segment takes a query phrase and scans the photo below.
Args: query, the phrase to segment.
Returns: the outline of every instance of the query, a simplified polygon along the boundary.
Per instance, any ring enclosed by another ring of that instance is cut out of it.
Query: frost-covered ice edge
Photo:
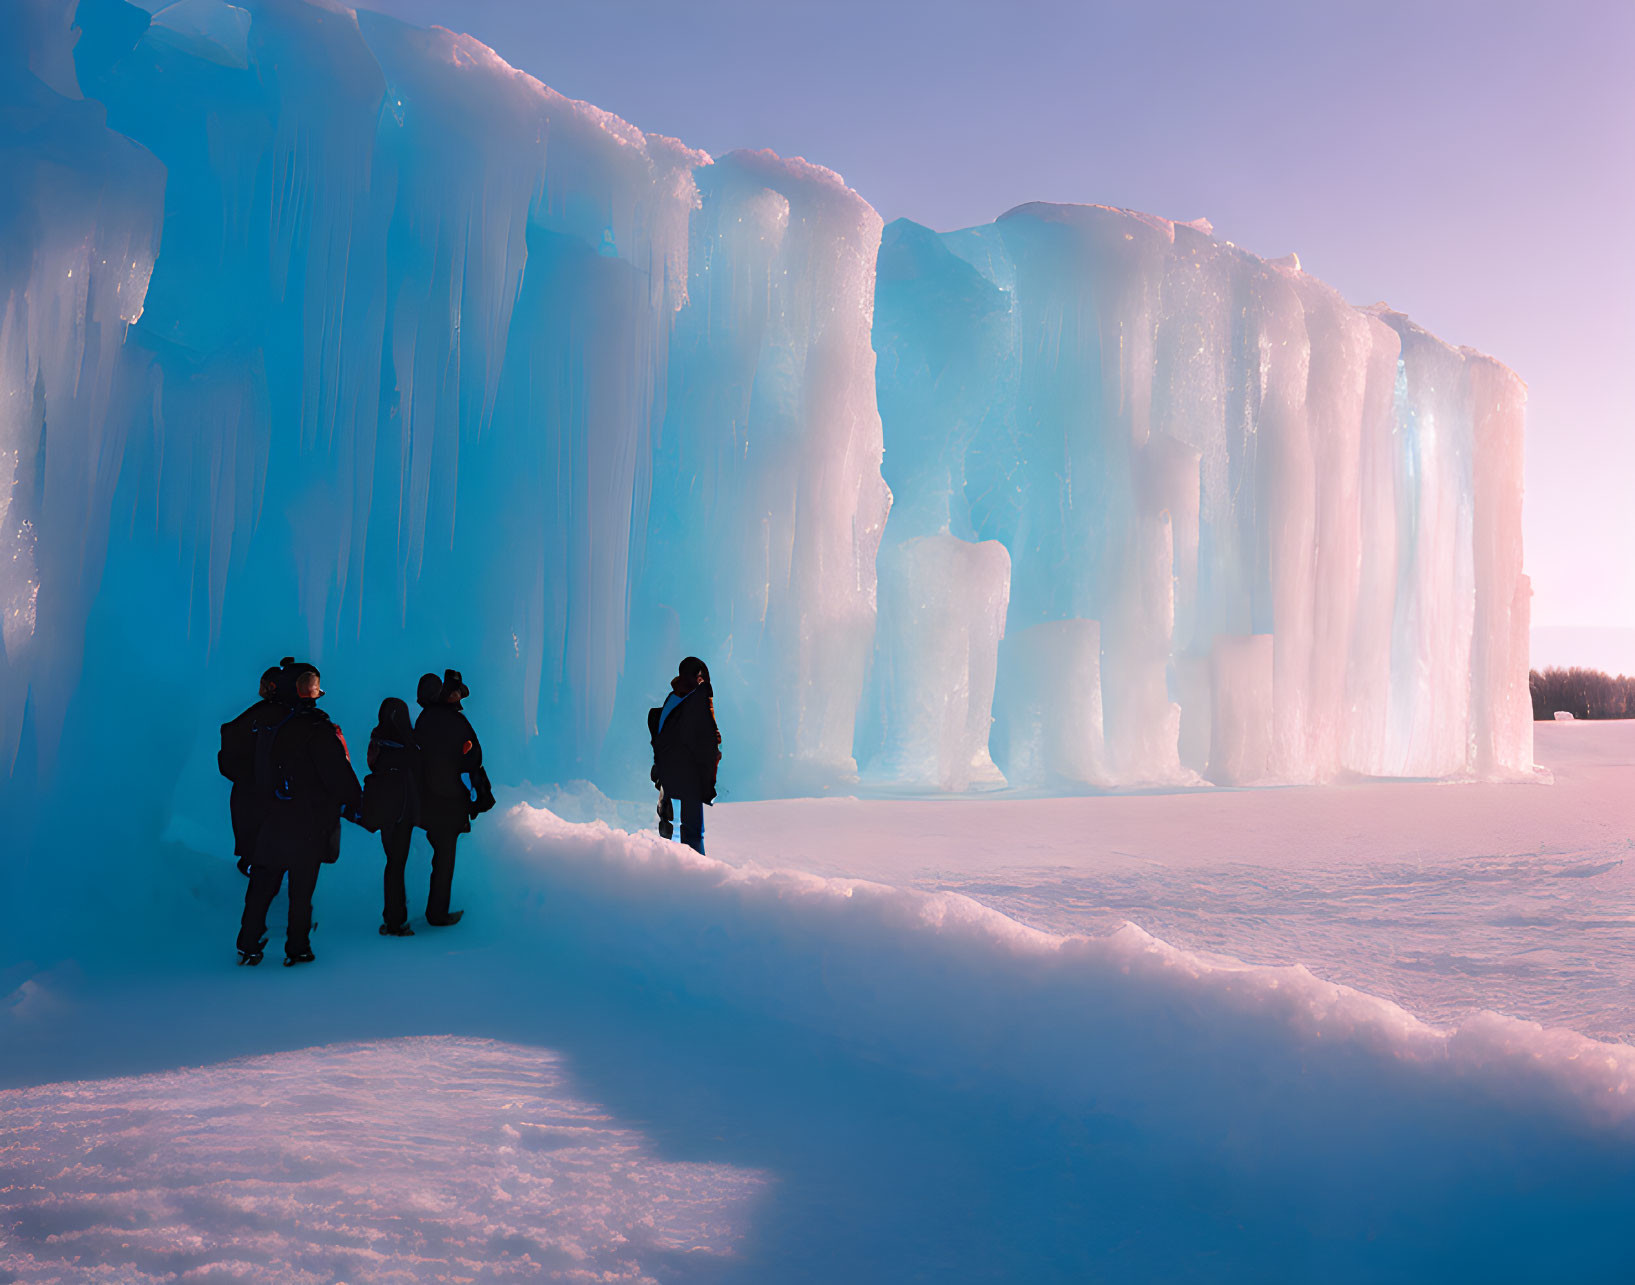
[[[138,675],[173,669],[176,751],[152,757],[132,792],[160,801],[179,792],[176,766],[269,658],[303,644],[341,692],[406,687],[427,664],[454,663],[481,677],[492,757],[540,780],[639,774],[643,709],[680,652],[709,657],[740,793],[825,790],[856,775],[921,788],[1324,781],[1346,776],[1518,776],[1532,767],[1520,518],[1524,387],[1495,360],[1444,344],[1385,307],[1353,308],[1290,260],[1264,261],[1192,225],[1106,207],[1022,205],[991,225],[942,235],[880,216],[828,169],[758,151],[713,158],[551,90],[468,37],[309,0],[189,1],[149,14],[115,0],[25,0],[4,46],[5,255],[0,276],[0,746],[21,808],[56,768],[95,751],[101,710]]]

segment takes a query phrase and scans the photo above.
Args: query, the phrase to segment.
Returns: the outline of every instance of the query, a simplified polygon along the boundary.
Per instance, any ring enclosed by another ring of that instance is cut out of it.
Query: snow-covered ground
[[[565,1279],[611,1283],[652,1279],[641,1266],[723,1255],[735,1247],[763,1178],[727,1166],[656,1161],[637,1134],[564,1092],[561,1058],[541,1050],[478,1040],[435,1037],[334,1046],[91,1084],[55,1084],[7,1093],[0,1104],[9,1246],[0,1256],[8,1280],[90,1279],[135,1282],[210,1279],[300,1285],[352,1280],[529,1279],[544,1271]]]
[[[1410,785],[1058,799],[816,800],[720,805],[709,814],[711,857],[520,805],[478,835],[457,874],[468,921],[403,942],[376,937],[379,860],[360,833],[319,887],[315,967],[238,970],[228,964],[238,878],[227,861],[172,851],[176,875],[120,927],[47,958],[7,965],[1,1035],[0,1280],[423,1280],[545,1278],[768,1281],[956,1279],[1624,1280],[1635,1244],[1635,1051],[1623,1040],[1634,1027],[1629,854],[1635,725],[1541,727],[1538,753],[1555,785]],[[582,791],[538,793],[564,815],[640,819],[644,804],[613,804]]]
[[[1536,757],[1553,774],[1554,786],[1430,783],[1032,800],[974,797],[932,802],[804,800],[717,807],[709,844],[712,856],[966,893],[1027,923],[1056,932],[1103,933],[1126,919],[1175,945],[1270,964],[1299,961],[1326,978],[1392,999],[1425,1019],[1445,1023],[1486,1008],[1611,1040],[1635,1041],[1635,722],[1538,724]]]

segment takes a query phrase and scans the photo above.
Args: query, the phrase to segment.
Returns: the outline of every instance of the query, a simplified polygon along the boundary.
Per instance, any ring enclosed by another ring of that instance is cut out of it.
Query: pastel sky
[[[1627,533],[1635,468],[1635,242],[1621,228],[1635,203],[1635,5],[1625,0],[1293,0],[945,3],[839,0],[371,0],[371,6],[415,22],[463,28],[559,90],[716,153],[750,145],[834,167],[889,220],[903,215],[944,230],[986,221],[1027,200],[1107,203],[1183,219],[1208,216],[1219,235],[1267,257],[1297,250],[1304,266],[1360,304],[1384,299],[1447,340],[1492,352],[1530,383],[1526,536],[1536,624],[1635,626],[1635,566]]]

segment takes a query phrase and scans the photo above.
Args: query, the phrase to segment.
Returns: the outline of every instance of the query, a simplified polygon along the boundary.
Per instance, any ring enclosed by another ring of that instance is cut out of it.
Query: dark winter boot
[[[452,926],[458,923],[463,916],[463,910],[450,911],[447,915],[442,915],[435,917],[428,915],[427,922],[433,926]]]
[[[668,793],[661,786],[659,800],[657,805],[658,825],[658,831],[661,838],[669,841],[674,835],[674,814],[673,803]]]
[[[293,953],[285,953],[284,966],[289,967],[304,963],[314,962],[315,956],[309,947]]]
[[[411,926],[405,923],[401,925],[395,926],[383,924],[379,927],[379,935],[389,937],[411,937],[415,935]]]
[[[239,948],[237,961],[239,966],[254,966],[262,962],[264,955],[265,938],[257,946],[249,950]]]

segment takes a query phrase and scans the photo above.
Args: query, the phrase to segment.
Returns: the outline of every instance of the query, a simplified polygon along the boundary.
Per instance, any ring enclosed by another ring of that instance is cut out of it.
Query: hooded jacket
[[[654,756],[653,778],[669,797],[678,799],[699,798],[711,804],[716,796],[717,769],[720,757],[720,736],[713,710],[713,692],[708,682],[686,691],[683,679],[678,676],[672,683],[672,691],[679,699],[666,715],[661,707],[650,715]]]
[[[482,771],[482,749],[476,733],[461,710],[447,703],[432,703],[424,708],[415,723],[415,736],[421,752],[421,804],[418,825],[429,833],[467,833],[471,830],[472,794],[462,775],[468,775],[476,784]]]
[[[229,722],[221,724],[221,747],[218,753],[218,767],[221,775],[231,782],[230,812],[234,838],[234,856],[253,859],[264,810],[255,789],[254,776],[256,739],[259,727],[277,724],[288,711],[287,707],[269,699],[261,699]]]
[[[267,757],[273,781],[256,780],[256,791],[265,815],[258,837],[253,862],[287,870],[332,859],[338,854],[339,826],[342,807],[355,807],[361,799],[361,788],[339,728],[310,700],[298,699],[288,718],[276,732]]]
[[[361,813],[365,828],[378,832],[417,822],[421,808],[420,754],[406,706],[400,701],[387,701],[382,707],[380,720],[371,735],[365,759],[370,773],[365,780]]]

